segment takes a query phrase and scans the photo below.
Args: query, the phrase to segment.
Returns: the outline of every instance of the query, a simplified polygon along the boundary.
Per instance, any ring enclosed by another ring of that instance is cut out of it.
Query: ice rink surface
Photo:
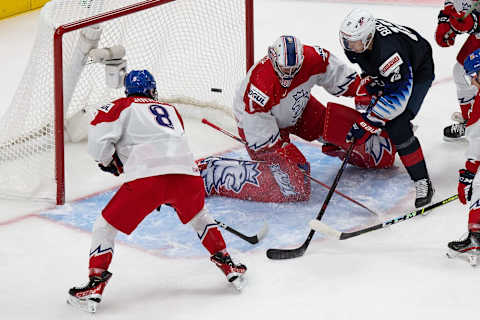
[[[123,240],[117,244],[111,269],[113,277],[104,293],[104,298],[94,318],[103,319],[292,319],[451,319],[477,316],[479,271],[461,260],[449,260],[445,256],[447,242],[457,238],[466,231],[467,209],[457,201],[437,209],[432,214],[348,240],[338,241],[315,238],[303,258],[287,261],[271,261],[265,257],[267,247],[295,247],[301,244],[308,233],[307,221],[317,214],[326,192],[316,187],[307,208],[311,213],[291,211],[290,216],[272,206],[268,221],[275,225],[259,247],[248,247],[224,232],[233,257],[248,265],[248,285],[240,295],[226,284],[223,276],[195,243],[195,236],[188,238],[188,227],[178,226],[178,237],[171,241],[178,247],[168,252],[153,250],[143,242]],[[77,200],[118,186],[122,182],[101,172],[86,152],[86,144],[67,145],[67,206],[55,209],[39,203],[0,200],[0,319],[85,319],[93,317],[67,305],[65,299],[69,287],[86,282],[90,236],[88,225],[83,229],[55,216],[70,211],[76,213],[75,219],[81,221],[93,218],[99,208],[88,209],[89,200]],[[255,0],[255,60],[266,54],[266,49],[280,34],[295,34],[306,44],[320,45],[346,61],[338,40],[338,25],[353,7],[369,8],[375,16],[415,28],[432,44],[436,66],[436,81],[414,123],[419,126],[417,131],[436,192],[434,202],[456,193],[458,169],[464,166],[466,145],[442,142],[442,129],[449,124],[450,114],[457,109],[455,90],[451,75],[457,52],[466,37],[458,36],[454,48],[438,48],[433,38],[440,1],[394,1],[390,4],[378,4],[374,1],[328,2],[317,1]],[[2,65],[0,113],[7,108],[26,65],[35,34],[38,10],[0,21],[0,56]],[[404,214],[413,207],[413,186],[407,183],[404,191],[401,187],[405,172],[398,158],[391,184],[394,206],[372,197],[357,199],[381,211],[380,221]],[[190,143],[197,157],[239,148],[240,144],[201,124],[198,118],[185,119]],[[255,218],[255,205],[249,203],[250,214],[225,221],[250,234],[264,223]],[[356,170],[347,170],[337,189],[350,193],[360,181]],[[335,211],[335,200],[340,210],[359,210],[335,195],[332,210],[327,209],[326,218],[350,217]],[[172,239],[161,231],[176,222],[171,217],[160,214],[153,216],[158,228],[157,238]],[[335,101],[351,105],[351,100],[331,97],[322,89],[314,87],[313,93],[321,102]],[[332,180],[339,165],[336,161],[328,163],[328,179]],[[226,207],[223,218],[228,219],[228,201],[215,200]],[[227,129],[234,131],[233,121],[221,123]],[[355,223],[379,223],[370,219],[360,220]],[[180,248],[182,231],[188,239]]]

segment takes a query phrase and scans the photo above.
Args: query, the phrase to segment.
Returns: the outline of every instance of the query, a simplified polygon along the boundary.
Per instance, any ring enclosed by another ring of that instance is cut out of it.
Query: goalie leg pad
[[[336,156],[343,160],[350,145],[345,140],[346,135],[359,116],[359,112],[353,109],[343,105],[329,102],[327,106],[323,136],[323,140],[327,142],[322,148],[322,152],[330,156]],[[380,135],[373,135],[363,144],[355,145],[349,161],[349,163],[362,168],[388,168],[392,167],[395,159],[396,150],[390,138],[383,129]]]
[[[254,201],[265,202],[288,202],[309,200],[310,194],[310,180],[305,177],[303,173],[297,165],[284,159],[280,159],[274,163],[265,162],[259,163],[246,160],[246,161],[230,159],[218,157],[210,157],[202,160],[201,165],[201,175],[204,181],[205,191],[208,196],[217,195]]]

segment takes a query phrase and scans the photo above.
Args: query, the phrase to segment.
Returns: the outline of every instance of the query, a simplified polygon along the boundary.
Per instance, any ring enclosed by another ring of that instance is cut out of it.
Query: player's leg
[[[85,286],[79,287],[74,287],[69,290],[68,302],[84,310],[95,313],[97,305],[101,302],[103,291],[108,281],[112,275],[108,270],[110,264],[113,256],[114,248],[114,238],[119,230],[129,235],[144,218],[163,202],[162,195],[162,189],[158,188],[154,177],[139,179],[123,184],[104,209],[94,224],[91,245],[89,263],[89,281]],[[156,190],[157,194],[152,197],[152,190]]]
[[[243,282],[241,278],[247,269],[245,265],[233,262],[226,248],[226,244],[217,224],[209,213],[204,203],[205,196],[203,182],[201,178],[196,176],[182,175],[169,175],[164,178],[169,180],[168,183],[171,187],[167,192],[167,201],[176,211],[181,222],[185,224],[189,223],[196,232],[203,246],[207,249],[211,256],[210,260],[215,263],[225,275],[228,281],[240,289]]]
[[[472,195],[471,199],[468,203],[469,207],[468,230],[467,235],[460,240],[456,241],[452,241],[448,243],[449,252],[446,255],[450,257],[460,257],[469,261],[471,265],[475,266],[480,255],[480,175],[476,175],[472,185]]]
[[[478,90],[465,79],[465,72],[463,66],[463,62],[468,55],[480,47],[480,40],[476,38],[476,36],[472,34],[467,39],[460,50],[457,56],[457,62],[454,66],[453,71],[453,77],[456,88],[457,97],[460,108],[460,112],[455,112],[452,116],[453,124],[444,128],[444,140],[449,141],[457,141],[465,137],[465,125],[469,117],[469,112],[473,104],[477,91]]]
[[[414,135],[411,123],[411,120],[416,116],[431,85],[432,81],[428,81],[423,83],[414,84],[410,98],[405,111],[400,115],[387,123],[385,129],[396,148],[401,160],[407,171],[410,177],[415,182],[416,193],[415,206],[420,207],[424,206],[431,202],[434,191],[428,172],[420,143],[416,136]]]

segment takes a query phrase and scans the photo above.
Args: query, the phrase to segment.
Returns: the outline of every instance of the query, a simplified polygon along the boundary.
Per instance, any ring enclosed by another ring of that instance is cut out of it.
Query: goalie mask
[[[295,75],[297,74],[301,67],[304,59],[303,52],[303,46],[296,36],[280,36],[268,49],[268,56],[280,80],[281,85],[284,87],[289,87]]]
[[[353,9],[346,17],[343,21],[340,28],[339,36],[342,47],[346,50],[358,53],[364,52],[369,46],[374,38],[376,20],[370,12],[360,9]]]
[[[152,74],[147,70],[131,70],[125,77],[124,83],[125,87],[125,92],[126,96],[137,95],[146,96],[156,100],[157,98],[156,83],[154,78]]]

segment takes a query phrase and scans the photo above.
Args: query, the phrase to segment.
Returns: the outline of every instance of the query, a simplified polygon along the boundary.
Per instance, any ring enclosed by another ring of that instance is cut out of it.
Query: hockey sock
[[[93,230],[92,242],[91,245],[89,263],[90,274],[97,274],[103,270],[107,270],[111,262],[113,255],[114,244],[114,240],[118,231],[104,219],[101,214],[97,219],[94,225]]]
[[[206,208],[204,208],[189,222],[197,233],[200,240],[205,248],[209,251],[211,255],[226,248],[226,244],[225,243],[222,235],[218,228],[217,224],[209,214]]]
[[[428,174],[422,150],[420,144],[418,140],[415,136],[413,136],[404,143],[396,146],[399,156],[409,175],[412,180],[415,181],[426,178],[428,178]]]
[[[472,208],[469,213],[468,225],[468,229],[473,232],[480,232],[480,207],[479,209],[477,203],[476,203],[471,206],[475,208]]]

